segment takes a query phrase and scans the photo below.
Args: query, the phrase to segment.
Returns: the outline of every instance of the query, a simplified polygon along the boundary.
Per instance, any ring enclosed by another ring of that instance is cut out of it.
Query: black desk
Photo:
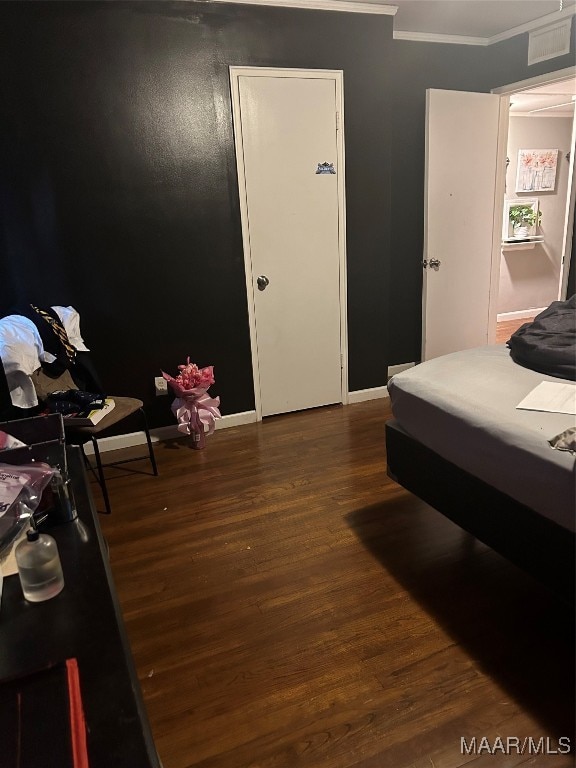
[[[42,603],[29,603],[23,598],[18,575],[5,577],[0,616],[0,679],[22,675],[73,656],[78,660],[82,697],[86,721],[88,752],[91,768],[160,768],[160,762],[155,749],[117,599],[106,550],[78,448],[70,450],[70,466],[78,516],[76,521],[51,528],[48,532],[57,540],[66,586],[58,596]]]

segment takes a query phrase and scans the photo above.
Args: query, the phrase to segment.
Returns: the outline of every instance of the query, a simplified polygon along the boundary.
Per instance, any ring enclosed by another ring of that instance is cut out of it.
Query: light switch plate
[[[155,377],[154,381],[155,385],[155,390],[156,396],[168,395],[168,384],[166,380],[162,377]]]

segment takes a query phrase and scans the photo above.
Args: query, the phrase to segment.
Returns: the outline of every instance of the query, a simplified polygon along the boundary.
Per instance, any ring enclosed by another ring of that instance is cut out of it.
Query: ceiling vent
[[[570,40],[572,17],[558,23],[534,31],[529,33],[528,61],[528,65],[532,65],[536,63],[567,54],[570,52]]]

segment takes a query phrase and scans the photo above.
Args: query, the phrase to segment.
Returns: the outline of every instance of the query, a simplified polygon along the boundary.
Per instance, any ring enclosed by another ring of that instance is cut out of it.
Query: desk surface
[[[52,528],[48,531],[57,541],[65,579],[65,589],[56,597],[41,603],[28,603],[23,597],[17,574],[5,578],[0,615],[0,679],[19,676],[71,657],[78,659],[81,689],[87,727],[88,752],[91,768],[118,766],[125,768],[161,768],[155,749],[117,599],[103,539],[78,448],[71,450],[70,463],[78,520]]]

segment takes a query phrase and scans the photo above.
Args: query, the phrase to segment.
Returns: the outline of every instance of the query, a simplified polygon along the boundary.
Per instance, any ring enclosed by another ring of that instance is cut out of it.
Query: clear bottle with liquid
[[[64,582],[61,564],[56,542],[52,537],[46,534],[41,534],[35,530],[28,530],[26,539],[17,546],[15,553],[19,576],[24,596],[29,602],[39,602],[50,599],[60,593],[64,586]]]

